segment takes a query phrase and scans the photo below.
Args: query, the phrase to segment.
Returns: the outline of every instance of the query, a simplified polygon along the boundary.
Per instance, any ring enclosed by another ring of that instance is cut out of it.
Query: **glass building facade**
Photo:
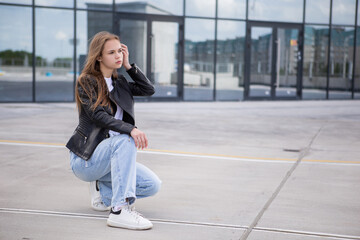
[[[128,45],[130,53],[130,61],[137,63],[155,85],[157,92],[146,100],[163,101],[179,100],[190,101],[234,101],[264,99],[272,100],[283,99],[360,99],[360,0],[274,0],[270,3],[266,0],[109,0],[0,0],[0,102],[74,102],[74,88],[75,82],[86,60],[87,49],[92,36],[100,31],[108,31],[119,35],[122,42]]]

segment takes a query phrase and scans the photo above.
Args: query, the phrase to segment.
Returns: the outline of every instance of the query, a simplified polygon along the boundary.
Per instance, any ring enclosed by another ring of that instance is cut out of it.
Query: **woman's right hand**
[[[136,128],[134,128],[131,132],[130,134],[133,138],[135,142],[136,147],[139,149],[143,149],[148,147],[148,140],[144,132],[141,131]]]

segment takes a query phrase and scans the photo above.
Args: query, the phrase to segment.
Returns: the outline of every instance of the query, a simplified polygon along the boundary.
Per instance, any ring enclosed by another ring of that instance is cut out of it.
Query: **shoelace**
[[[136,221],[139,222],[140,222],[141,219],[144,218],[142,214],[141,214],[135,210],[135,207],[127,206],[126,208],[129,213],[134,217],[135,217]]]
[[[93,204],[94,206],[98,207],[104,205],[102,201],[101,197],[96,197],[95,199],[94,197]]]

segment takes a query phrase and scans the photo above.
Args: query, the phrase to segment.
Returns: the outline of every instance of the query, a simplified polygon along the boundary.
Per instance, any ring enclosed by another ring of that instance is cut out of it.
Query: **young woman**
[[[79,114],[79,123],[72,136],[66,145],[70,150],[70,161],[73,172],[81,180],[90,182],[90,192],[92,196],[91,202],[93,209],[101,211],[111,209],[107,222],[108,226],[132,229],[152,229],[152,223],[134,210],[131,206],[137,198],[141,198],[151,196],[158,192],[162,181],[150,170],[136,161],[137,148],[142,149],[148,147],[148,140],[145,134],[135,127],[134,108],[133,96],[149,96],[154,94],[154,88],[152,84],[135,64],[129,65],[129,53],[126,45],[122,44],[116,35],[106,32],[99,32],[93,38],[90,44],[87,60],[84,68],[76,83],[75,97]],[[128,82],[123,75],[118,76],[117,71],[122,65],[134,82]]]

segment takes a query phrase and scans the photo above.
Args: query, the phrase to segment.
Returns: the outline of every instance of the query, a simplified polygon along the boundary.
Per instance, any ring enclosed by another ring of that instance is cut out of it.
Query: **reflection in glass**
[[[354,89],[355,93],[354,95],[356,99],[360,99],[360,56],[360,27],[357,27],[357,31],[356,48],[356,60],[354,82]]]
[[[355,21],[356,0],[333,0],[332,13],[332,24],[345,24],[354,25]]]
[[[305,22],[310,23],[329,23],[330,9],[330,0],[307,0],[306,3]]]
[[[186,8],[185,15],[188,16],[207,17],[215,17],[215,12],[216,8],[215,3],[216,5],[216,0],[185,0],[186,2]]]
[[[78,8],[89,9],[106,10],[111,10],[113,5],[112,2],[112,0],[76,0],[76,7]]]
[[[45,0],[35,0],[35,5],[42,6],[60,7],[67,7],[72,8],[74,3],[74,1],[72,0],[51,0],[53,1]]]
[[[174,15],[183,15],[183,0],[168,1],[160,0],[146,0],[142,1],[134,0],[116,0],[116,11],[123,12],[132,12],[150,14]]]
[[[85,63],[87,54],[88,44],[90,44],[91,38],[97,33],[101,31],[105,31],[112,32],[112,13],[105,12],[85,11],[77,11],[77,42],[76,40],[77,48],[77,74],[82,71],[82,69]]]
[[[152,32],[151,39],[152,57],[151,62],[152,62],[150,79],[155,85],[156,91],[153,97],[177,97],[178,93],[177,89],[178,79],[178,30],[179,28],[177,23],[165,22],[152,22]]]
[[[358,12],[357,19],[357,26],[360,26],[360,4],[358,1],[358,9],[357,14]]]
[[[277,97],[295,97],[297,94],[296,89],[297,85],[298,63],[300,53],[298,48],[299,44],[298,40],[299,38],[299,29],[292,29],[278,28],[277,31],[277,42],[276,40],[277,48],[276,76],[275,85],[276,90],[275,93]]]
[[[249,97],[271,97],[271,90],[272,58],[272,40],[273,36],[271,27],[251,27],[251,49],[250,70],[250,74]]]
[[[303,99],[322,99],[326,98],[327,78],[327,63],[329,28],[321,26],[306,25],[305,28],[304,53],[303,68]]]
[[[129,62],[137,64],[145,75],[147,71],[146,67],[147,45],[147,22],[142,20],[134,20],[118,19],[117,24],[119,27],[119,34],[121,42],[128,46],[129,52]],[[120,74],[126,75],[124,67],[120,69]]]
[[[36,101],[73,101],[73,82],[74,78],[73,65],[73,49],[74,45],[73,32],[73,18],[74,11],[70,10],[63,10],[39,8],[36,11],[36,84]]]
[[[245,36],[245,22],[229,21],[218,21],[217,59],[216,68],[216,100],[239,100],[243,99],[244,71],[244,58]]]
[[[88,12],[84,11],[77,11],[76,13],[77,15],[76,20],[77,18],[76,27],[76,38],[77,36],[76,43],[76,47],[77,47],[76,52],[77,54],[76,59],[76,63],[77,77],[79,74],[82,70],[84,66],[87,54],[88,45],[90,36],[88,36],[88,17],[87,19]]]
[[[245,19],[246,17],[246,0],[220,0],[222,1],[218,1],[218,17],[221,18],[228,18],[241,19]]]
[[[0,0],[1,3],[5,3],[20,4],[26,4],[30,5],[32,4],[32,0]]]
[[[330,73],[329,94],[329,98],[351,98],[352,90],[352,76],[354,64],[353,65],[354,42],[354,28],[334,27],[331,32],[331,40],[330,63]]]
[[[186,19],[185,44],[184,76],[184,100],[213,100],[213,88],[214,76],[213,72],[214,62],[214,32],[215,28],[213,20]]]
[[[302,22],[303,16],[303,0],[275,0],[271,1],[265,0],[249,0],[248,11],[249,19],[253,20],[276,21],[298,22]]]
[[[32,20],[32,9],[27,7],[0,6],[0,30],[1,34],[0,41],[0,101],[32,101],[32,56],[32,28],[31,24]]]

